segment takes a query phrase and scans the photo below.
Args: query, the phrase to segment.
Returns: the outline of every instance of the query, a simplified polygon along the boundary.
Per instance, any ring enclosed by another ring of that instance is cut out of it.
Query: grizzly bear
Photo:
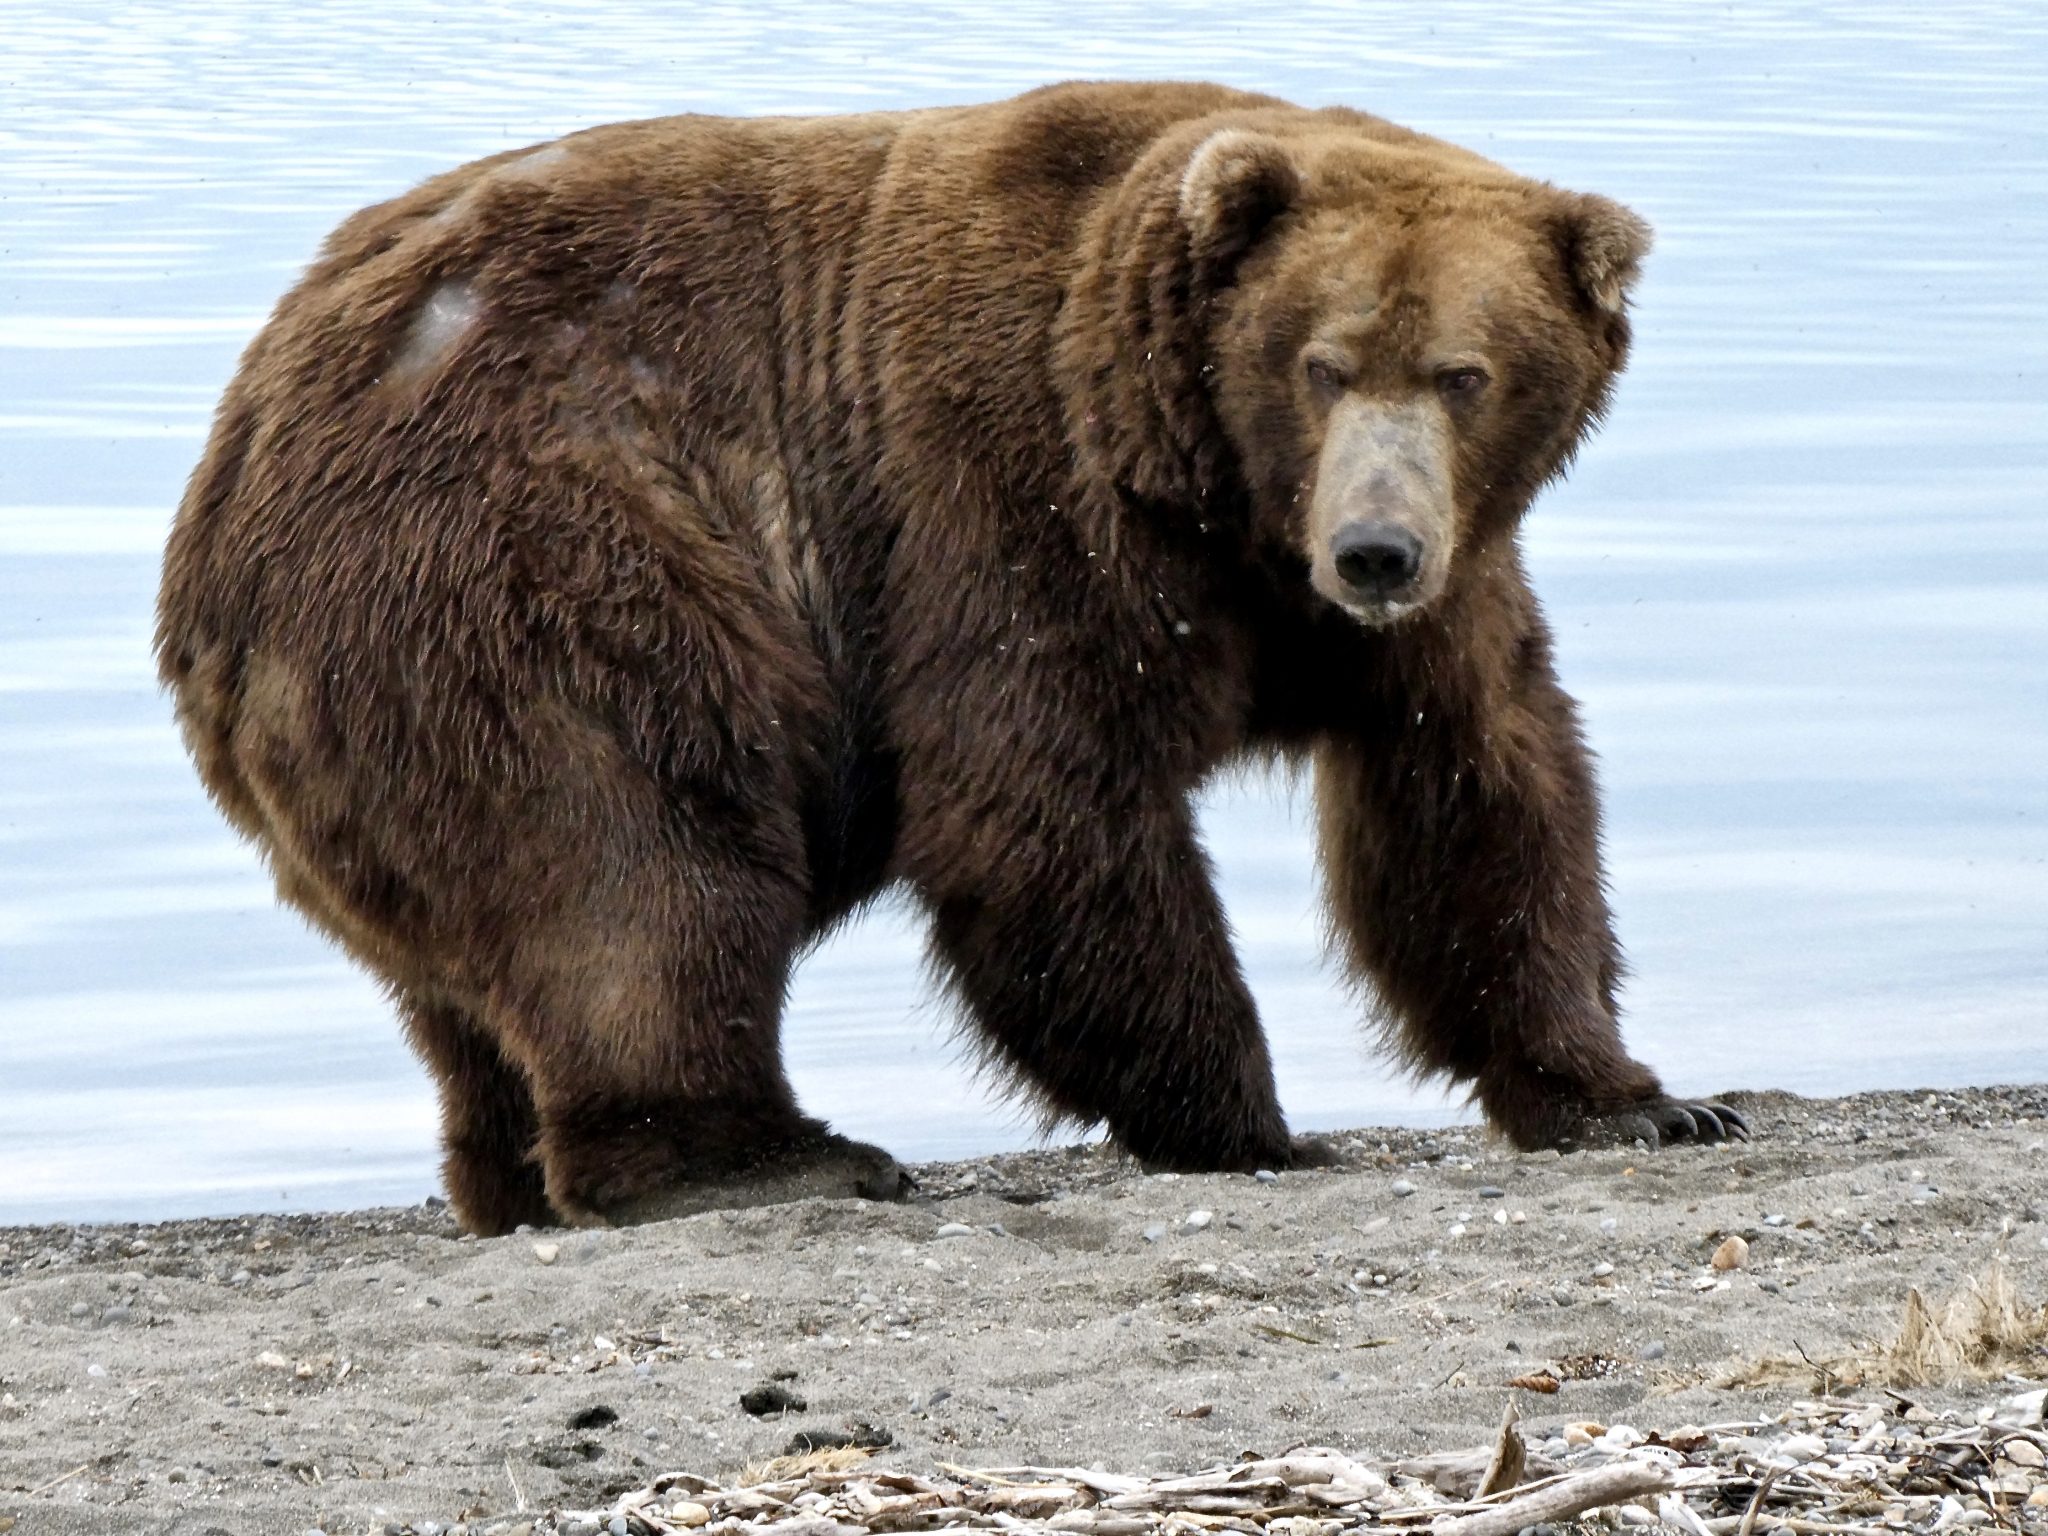
[[[1517,522],[1599,418],[1630,342],[1626,305],[1649,231],[1617,203],[1563,191],[1373,117],[1194,84],[1083,84],[985,106],[819,119],[674,118],[602,127],[450,172],[343,223],[246,353],[182,505],[167,551],[156,652],[205,784],[296,905],[382,979],[441,1089],[449,1193],[469,1228],[630,1219],[727,1180],[786,1173],[828,1192],[895,1193],[895,1165],[802,1114],[781,1067],[777,1025],[795,956],[887,887],[905,886],[930,914],[932,950],[981,1045],[1054,1122],[1098,1123],[1140,1160],[1175,1169],[1274,1169],[1320,1155],[1291,1141],[1190,803],[1213,773],[1249,758],[1313,763],[1329,914],[1342,955],[1414,1067],[1462,1082],[1517,1147],[1747,1134],[1725,1106],[1676,1103],[1620,1043],[1593,774],[1517,544]]]

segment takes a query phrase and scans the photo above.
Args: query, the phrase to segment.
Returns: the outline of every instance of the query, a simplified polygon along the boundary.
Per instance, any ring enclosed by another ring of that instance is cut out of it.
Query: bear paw
[[[892,1202],[907,1199],[916,1187],[915,1180],[883,1149],[824,1131],[768,1150],[732,1171],[699,1180],[678,1181],[627,1199],[603,1211],[606,1225],[630,1225],[674,1219],[710,1210],[727,1210],[788,1203],[811,1198],[841,1199],[852,1198]]]

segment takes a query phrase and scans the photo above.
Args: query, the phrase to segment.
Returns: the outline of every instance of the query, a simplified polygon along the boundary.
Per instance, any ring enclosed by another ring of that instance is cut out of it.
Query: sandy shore
[[[1760,1131],[1747,1147],[1517,1156],[1475,1131],[1360,1131],[1335,1137],[1344,1167],[1272,1177],[1153,1177],[1095,1148],[919,1168],[922,1199],[900,1207],[821,1201],[705,1215],[629,1230],[464,1239],[438,1206],[302,1217],[0,1230],[0,1530],[42,1533],[367,1531],[466,1522],[472,1532],[512,1528],[551,1506],[589,1507],[672,1468],[724,1476],[783,1451],[798,1428],[886,1430],[886,1465],[1092,1464],[1142,1474],[1313,1442],[1380,1459],[1489,1441],[1510,1379],[1550,1370],[1562,1389],[1522,1397],[1532,1435],[1577,1419],[1659,1428],[1765,1413],[1821,1385],[1755,1369],[1769,1357],[1839,1358],[1896,1333],[1907,1288],[1951,1292],[2002,1254],[2023,1295],[2048,1301],[2048,1086],[1814,1100],[1732,1094]],[[807,1406],[755,1418],[741,1394],[773,1381]],[[1708,1259],[1730,1233],[1750,1244],[1744,1267],[1716,1271]]]

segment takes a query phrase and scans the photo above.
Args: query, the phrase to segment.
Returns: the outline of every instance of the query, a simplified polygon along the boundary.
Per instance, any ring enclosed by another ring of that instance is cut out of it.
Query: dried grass
[[[1749,1389],[1790,1384],[1811,1385],[1824,1392],[1844,1387],[1877,1386],[1899,1388],[1958,1385],[1996,1379],[2011,1373],[2038,1374],[2048,1362],[2048,1306],[2031,1306],[2019,1293],[2002,1260],[1995,1260],[1981,1276],[1975,1277],[1937,1307],[1916,1287],[1908,1290],[1898,1335],[1842,1356],[1814,1358],[1801,1349],[1748,1362],[1714,1382],[1717,1387]]]

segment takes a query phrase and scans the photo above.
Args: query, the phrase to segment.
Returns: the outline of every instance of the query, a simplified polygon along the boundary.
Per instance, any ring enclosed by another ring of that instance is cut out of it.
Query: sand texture
[[[1273,1176],[1152,1176],[1095,1147],[919,1167],[920,1197],[900,1206],[814,1199],[605,1231],[544,1231],[485,1241],[462,1237],[438,1205],[337,1215],[0,1230],[0,1531],[47,1533],[513,1530],[555,1508],[594,1509],[673,1470],[732,1480],[811,1430],[890,1439],[871,1465],[927,1474],[944,1465],[1097,1467],[1144,1478],[1312,1444],[1375,1461],[1492,1443],[1513,1379],[1558,1385],[1518,1394],[1532,1446],[1577,1420],[1657,1430],[1765,1415],[1848,1384],[1881,1397],[1871,1346],[1898,1338],[1910,1287],[1938,1304],[1999,1262],[2020,1297],[2048,1302],[2048,1086],[1803,1100],[1780,1094],[1731,1095],[1759,1130],[1748,1146],[1518,1156],[1478,1131],[1359,1131],[1333,1137],[1341,1167]],[[2048,1378],[2048,1358],[2022,1349],[1980,1386],[1914,1388],[1914,1403],[1957,1412]]]

